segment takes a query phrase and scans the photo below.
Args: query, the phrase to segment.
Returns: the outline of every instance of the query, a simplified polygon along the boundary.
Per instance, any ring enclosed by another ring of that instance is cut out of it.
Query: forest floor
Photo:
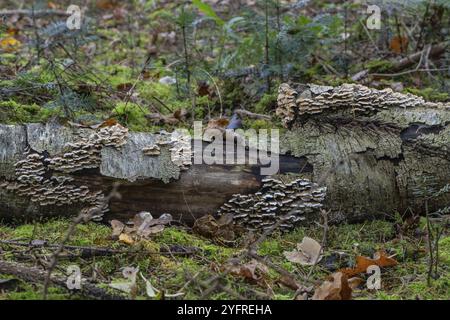
[[[85,2],[83,28],[72,32],[67,29],[64,13],[71,1],[46,2],[36,10],[52,10],[58,13],[37,17],[15,12],[15,1],[4,0],[5,8],[10,10],[0,21],[0,123],[12,124],[56,120],[89,126],[113,119],[133,131],[155,132],[190,127],[190,119],[212,120],[231,117],[235,108],[273,117],[270,121],[263,119],[244,119],[243,128],[282,128],[275,114],[278,85],[287,81],[335,86],[345,83],[359,83],[372,87],[419,95],[430,101],[449,102],[448,51],[435,56],[430,54],[432,46],[448,40],[449,5],[441,1],[429,6],[423,1],[418,8],[383,8],[383,30],[368,30],[366,8],[356,1],[283,1],[281,9],[279,1],[238,1],[247,4],[242,8],[214,1],[193,1],[181,6],[181,1],[145,1],[125,2],[110,0]],[[370,275],[364,272],[357,274],[352,294],[353,299],[450,299],[450,235],[447,228],[440,238],[438,268],[429,274],[429,252],[425,217],[412,226],[398,217],[387,220],[329,226],[325,238],[323,226],[300,227],[287,234],[274,233],[262,239],[256,250],[259,261],[249,256],[247,247],[258,235],[243,235],[231,243],[205,238],[184,226],[171,226],[147,239],[132,240],[113,237],[110,225],[90,222],[76,226],[75,232],[65,245],[101,248],[120,251],[101,256],[82,257],[76,248],[64,250],[56,265],[55,274],[67,275],[67,266],[79,266],[84,279],[90,280],[108,292],[115,291],[110,284],[124,285],[124,268],[139,268],[136,284],[126,298],[144,299],[149,293],[156,299],[209,299],[258,298],[282,299],[311,298],[315,289],[336,271],[353,267],[361,257],[371,258],[382,250],[397,264],[381,268],[381,289],[368,289],[366,283]],[[10,225],[0,222],[0,259],[28,266],[48,267],[55,249],[62,241],[71,223],[68,218],[26,224]],[[42,299],[44,288],[42,282],[23,281],[17,275],[0,275],[0,299]],[[285,253],[296,249],[306,235],[323,245],[322,259],[312,266],[290,261]],[[48,299],[81,299],[86,297],[62,287],[51,286]],[[420,58],[394,70],[398,62],[419,52]],[[361,72],[366,73],[362,79],[354,78]],[[268,3],[277,3],[276,7],[267,8]]]
[[[152,287],[160,291],[152,298],[161,299],[232,299],[236,298],[255,299],[261,298],[280,299],[294,299],[297,293],[291,282],[283,277],[282,270],[287,271],[298,285],[317,287],[333,272],[339,269],[354,266],[356,256],[372,257],[376,251],[383,250],[399,264],[381,269],[381,286],[379,290],[367,288],[366,281],[370,275],[361,273],[352,294],[353,299],[447,299],[450,295],[450,234],[443,235],[439,243],[439,268],[436,276],[427,285],[428,261],[425,220],[409,235],[398,236],[396,222],[379,220],[360,224],[330,225],[322,259],[316,266],[306,266],[289,261],[283,253],[294,249],[304,236],[319,240],[323,238],[323,227],[301,227],[287,234],[273,234],[262,241],[257,250],[259,256],[270,261],[269,265],[256,263],[245,256],[245,236],[230,247],[197,235],[187,228],[176,226],[169,227],[151,238],[127,244],[111,237],[112,229],[108,226],[96,223],[78,225],[76,231],[66,245],[115,249],[122,252],[103,257],[80,257],[72,249],[70,258],[61,254],[55,274],[66,274],[67,266],[78,265],[84,278],[91,279],[109,291],[121,292],[111,288],[110,284],[127,282],[123,274],[123,267],[138,267],[143,277],[151,282]],[[19,262],[26,265],[38,265],[47,263],[54,249],[46,247],[20,246],[4,243],[9,240],[28,243],[33,240],[44,241],[48,244],[57,244],[65,236],[70,220],[54,220],[49,222],[22,225],[14,227],[0,226],[0,257],[5,260]],[[0,299],[42,299],[43,283],[24,282],[13,276],[2,275],[0,279],[13,279],[0,284]],[[50,287],[48,299],[76,299],[85,298],[62,287]],[[146,282],[139,276],[135,290],[124,297],[140,299],[146,298]],[[311,296],[313,290],[306,288],[306,295]],[[231,273],[227,268],[231,263],[234,267]]]

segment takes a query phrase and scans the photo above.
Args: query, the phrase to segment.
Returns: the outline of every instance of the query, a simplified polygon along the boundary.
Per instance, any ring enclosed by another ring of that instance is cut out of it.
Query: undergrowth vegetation
[[[283,81],[337,85],[347,82],[360,81],[371,86],[416,94],[435,101],[448,101],[448,53],[423,57],[419,65],[397,72],[395,63],[422,49],[442,43],[448,31],[449,6],[445,1],[414,1],[407,4],[391,1],[376,4],[381,6],[381,29],[367,29],[367,3],[355,1],[287,1],[269,0],[253,1],[243,6],[229,6],[198,0],[181,4],[151,0],[122,3],[114,1],[85,1],[82,11],[82,29],[69,31],[64,20],[54,16],[34,17],[13,14],[5,16],[0,28],[0,96],[2,100],[2,122],[44,121],[56,117],[89,124],[115,117],[134,131],[153,131],[174,125],[154,115],[170,115],[181,109],[189,111],[186,119],[208,120],[218,116],[230,116],[234,109],[242,108],[257,113],[271,114],[275,106],[277,87]],[[48,9],[46,1],[35,1],[33,8],[36,12]],[[50,4],[54,10],[65,10],[68,0]],[[369,75],[361,79],[354,75],[366,69]],[[250,127],[260,128],[265,125],[246,123]],[[422,23],[416,22],[418,13]]]
[[[23,12],[16,11],[16,1],[3,0],[0,10],[0,124],[19,124],[57,120],[79,126],[95,126],[113,118],[132,131],[145,132],[171,131],[176,128],[191,128],[192,120],[208,121],[224,117],[230,119],[238,108],[256,116],[242,119],[242,127],[256,129],[281,128],[281,120],[275,114],[279,85],[286,82],[337,86],[347,83],[358,83],[371,87],[421,96],[430,101],[450,102],[448,37],[450,28],[450,4],[446,0],[370,1],[382,8],[380,29],[370,29],[366,21],[370,18],[365,1],[269,0],[219,2],[206,0],[180,1],[151,0],[141,1],[82,1],[82,29],[68,30],[65,12],[71,1],[23,1]],[[148,280],[156,291],[155,299],[221,299],[244,298],[297,299],[301,292],[311,297],[314,289],[334,272],[355,266],[359,257],[373,257],[381,251],[398,263],[382,269],[380,290],[367,289],[368,274],[358,274],[360,283],[353,288],[353,299],[448,299],[450,295],[450,239],[447,220],[442,224],[430,225],[429,216],[421,218],[409,232],[403,232],[404,221],[400,218],[356,224],[329,225],[320,262],[312,266],[295,263],[285,256],[307,237],[320,241],[325,236],[323,227],[315,225],[302,227],[285,234],[275,232],[262,240],[254,254],[267,263],[251,259],[245,252],[258,235],[252,234],[242,235],[229,245],[202,237],[186,226],[173,225],[147,239],[126,242],[111,236],[112,230],[108,225],[94,223],[78,224],[69,241],[63,241],[71,220],[62,219],[15,225],[0,224],[0,260],[47,268],[57,244],[63,242],[68,246],[106,248],[115,251],[104,256],[61,255],[53,273],[66,276],[68,266],[78,265],[85,279],[93,279],[109,292],[114,292],[110,285],[123,282],[125,267],[139,268],[138,285],[127,298],[145,299],[148,294]],[[11,276],[0,275],[0,299],[42,299],[43,284],[26,282]],[[80,292],[70,293],[62,287],[51,286],[46,297],[50,299],[84,299]],[[293,283],[283,275],[283,269],[302,284]],[[37,14],[50,9],[50,14]]]
[[[140,272],[150,281],[154,287],[168,294],[183,293],[179,298],[188,299],[200,299],[206,290],[190,279],[195,276],[198,281],[206,281],[230,261],[239,257],[245,248],[245,239],[241,239],[242,243],[232,247],[225,247],[210,240],[194,234],[190,230],[178,227],[171,227],[149,240],[143,240],[130,246],[111,239],[111,228],[94,222],[83,225],[78,225],[76,231],[67,245],[105,247],[125,250],[112,256],[84,259],[79,257],[61,258],[57,271],[64,274],[69,266],[75,264],[80,266],[84,278],[90,278],[95,273],[98,280],[106,285],[123,280],[122,270],[126,267],[139,267]],[[371,256],[378,250],[385,250],[399,262],[397,266],[382,269],[381,278],[382,288],[378,290],[368,290],[364,282],[354,291],[354,299],[447,299],[450,294],[450,237],[446,234],[440,241],[440,265],[438,275],[432,282],[432,286],[427,285],[427,264],[426,242],[424,236],[399,238],[391,221],[373,221],[360,224],[330,226],[327,245],[322,260],[313,271],[311,284],[318,284],[331,272],[354,265],[356,256]],[[257,253],[299,278],[305,277],[313,267],[304,266],[288,261],[283,253],[292,250],[305,235],[318,240],[323,236],[323,228],[317,227],[300,227],[287,234],[274,234],[262,242]],[[295,291],[283,285],[280,273],[271,268],[256,280],[233,274],[225,275],[222,285],[246,298],[256,298],[267,297],[275,299],[293,299]],[[15,227],[0,226],[0,238],[4,240],[26,241],[39,240],[56,243],[63,238],[70,221],[61,219],[47,222],[23,225]],[[0,297],[4,299],[41,299],[42,285],[21,282],[12,290],[5,291]],[[49,299],[76,299],[77,295],[55,287],[49,291]],[[190,248],[193,252],[184,256],[164,254],[169,247],[176,252],[176,248]],[[218,289],[208,297],[214,299],[235,298]],[[20,249],[12,253],[5,250],[1,259],[14,260],[20,256]],[[145,288],[141,283],[135,298],[145,298]],[[35,248],[36,256],[50,254],[52,250]],[[423,219],[416,232],[423,235],[427,229]],[[0,252],[11,245],[0,243]],[[32,254],[26,263],[34,264]],[[369,275],[360,275],[365,280]],[[161,294],[155,298],[162,298]]]

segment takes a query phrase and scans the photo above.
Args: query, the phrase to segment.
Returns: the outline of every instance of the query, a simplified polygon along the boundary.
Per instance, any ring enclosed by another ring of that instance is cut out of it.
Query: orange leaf
[[[115,125],[118,124],[117,120],[113,118],[112,118],[105,120],[100,126],[100,128],[106,127],[110,127]]]
[[[348,276],[348,277],[352,277],[361,273],[365,273],[368,267],[372,265],[376,265],[380,267],[388,267],[397,265],[398,263],[394,258],[388,257],[384,251],[377,251],[374,255],[373,259],[361,256],[356,256],[356,264],[355,268],[346,268],[339,271],[342,272]]]
[[[210,129],[218,129],[227,127],[229,123],[229,120],[226,118],[220,118],[216,119],[211,119],[208,123],[207,128]]]
[[[96,3],[96,7],[100,9],[107,10],[113,9],[117,7],[118,5],[118,1],[116,0],[98,0]]]
[[[350,300],[352,295],[352,289],[349,287],[348,278],[345,273],[337,272],[332,274],[328,280],[323,283],[315,290],[312,300]]]
[[[406,52],[407,47],[409,42],[407,37],[397,36],[396,36],[392,38],[390,42],[390,49],[394,52],[398,54],[400,54],[404,52]]]
[[[48,8],[53,9],[57,9],[58,7],[54,2],[50,1],[47,3]]]
[[[7,34],[10,36],[13,36],[18,34],[19,30],[19,29],[13,27],[9,27],[7,30]]]

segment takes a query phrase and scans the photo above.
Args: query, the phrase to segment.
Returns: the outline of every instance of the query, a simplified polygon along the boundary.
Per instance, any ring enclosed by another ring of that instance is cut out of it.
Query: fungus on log
[[[232,165],[192,165],[192,153],[185,153],[185,149],[191,150],[191,138],[179,132],[154,134],[130,132],[125,128],[119,125],[95,129],[65,126],[55,123],[42,124],[0,125],[0,219],[31,219],[38,216],[51,216],[76,214],[80,209],[90,208],[101,209],[96,211],[107,213],[106,219],[119,218],[127,219],[140,211],[150,211],[156,214],[171,213],[176,218],[188,223],[205,214],[213,213],[236,193],[251,193],[261,187],[261,179],[256,166]],[[284,156],[282,170],[286,172],[298,172],[301,167],[309,168],[302,160]],[[108,206],[103,202],[115,182],[120,182],[119,192],[123,197],[113,200]],[[103,214],[96,217],[100,220]]]
[[[175,219],[190,223],[204,214],[234,214],[234,221],[250,229],[266,229],[281,218],[282,229],[289,229],[297,224],[314,221],[320,209],[330,210],[331,219],[353,221],[411,210],[420,214],[423,209],[422,200],[414,193],[423,186],[424,175],[437,188],[449,183],[450,163],[450,105],[426,102],[417,96],[400,94],[387,90],[376,90],[354,84],[337,87],[326,87],[313,85],[295,86],[281,84],[279,94],[277,114],[288,129],[280,136],[280,173],[271,177],[260,176],[261,164],[192,164],[192,153],[183,152],[193,143],[190,137],[179,132],[154,134],[130,132],[119,124],[97,128],[70,127],[54,123],[14,125],[0,125],[0,219],[30,219],[37,216],[71,215],[87,207],[94,207],[106,214],[106,219],[119,218],[126,219],[141,211],[149,211],[156,215],[170,212]],[[107,206],[103,201],[115,182],[119,182],[121,199],[113,199]],[[446,205],[450,200],[447,194],[429,201],[430,211]],[[234,146],[224,146],[224,155],[235,152]],[[203,142],[205,151],[209,143]]]
[[[315,170],[302,176],[314,181],[324,176],[327,189],[325,207],[331,210],[338,217],[353,220],[359,220],[372,216],[391,215],[395,212],[403,213],[409,209],[416,213],[423,213],[423,199],[417,196],[417,191],[433,186],[436,190],[450,182],[450,104],[425,102],[423,98],[412,95],[393,92],[391,89],[377,90],[354,84],[345,84],[339,87],[333,87],[312,85],[294,86],[283,84],[279,87],[278,107],[276,112],[282,119],[285,126],[290,128],[282,138],[281,145],[281,152],[288,152],[292,155],[305,157]],[[450,199],[448,195],[432,201],[432,210],[448,205]],[[325,173],[334,167],[332,175]]]

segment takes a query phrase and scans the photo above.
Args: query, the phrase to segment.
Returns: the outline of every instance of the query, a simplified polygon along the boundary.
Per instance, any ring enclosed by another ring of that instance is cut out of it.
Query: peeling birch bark
[[[320,209],[330,210],[330,219],[337,221],[357,221],[405,212],[409,209],[422,214],[423,204],[414,192],[422,187],[421,177],[427,176],[438,188],[450,182],[450,108],[448,104],[431,103],[412,95],[403,95],[387,90],[375,90],[357,85],[346,85],[339,87],[304,86],[295,88],[284,83],[280,88],[278,114],[289,129],[281,137],[280,174],[269,178],[260,175],[260,165],[216,165],[192,164],[181,152],[174,161],[172,155],[190,142],[174,134],[131,133],[119,125],[96,129],[67,127],[55,123],[14,125],[0,125],[0,219],[19,220],[75,214],[83,208],[97,206],[105,213],[105,219],[127,219],[140,211],[149,211],[154,215],[170,213],[174,218],[188,224],[205,214],[232,214],[236,222],[250,229],[268,228],[282,216],[288,215],[282,228],[314,221]],[[122,198],[113,200],[107,207],[102,201],[115,183],[119,181]],[[449,204],[450,198],[448,194],[429,203],[431,211]]]

